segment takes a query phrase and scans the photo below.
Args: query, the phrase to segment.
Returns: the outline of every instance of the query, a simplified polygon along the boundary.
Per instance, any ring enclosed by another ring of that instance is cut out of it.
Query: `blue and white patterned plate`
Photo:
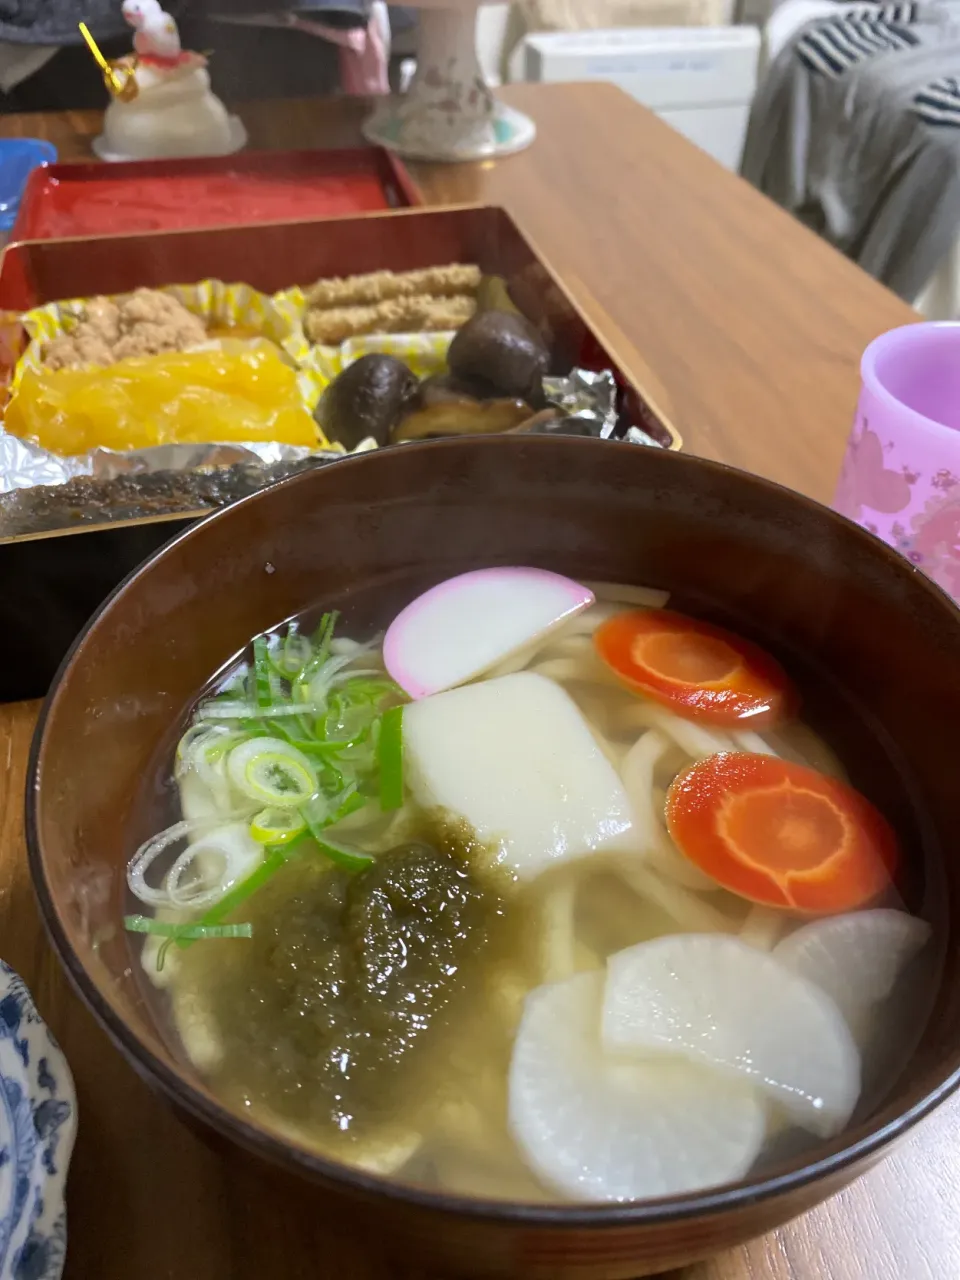
[[[0,1280],[60,1280],[66,1251],[65,1181],[76,1129],[76,1098],[73,1081],[65,1059],[40,1016],[22,979],[0,960]]]

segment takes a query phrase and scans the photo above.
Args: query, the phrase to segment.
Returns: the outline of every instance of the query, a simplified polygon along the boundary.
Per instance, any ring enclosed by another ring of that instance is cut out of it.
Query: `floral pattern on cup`
[[[891,545],[932,578],[952,596],[960,602],[960,438],[957,442],[956,470],[937,464],[929,475],[918,470],[921,461],[909,464],[895,441],[882,441],[865,416],[859,416],[849,441],[833,506]]]
[[[905,509],[911,501],[911,485],[918,478],[904,470],[889,469],[885,466],[880,438],[869,428],[869,424],[864,418],[859,434],[855,431],[851,437],[843,465],[835,505],[852,519],[860,520],[864,508],[887,514],[895,514]]]
[[[946,481],[945,490],[929,498],[923,508],[911,518],[909,530],[898,520],[891,525],[892,544],[912,562],[925,571],[956,599],[960,600],[960,480],[947,471],[944,475]]]
[[[880,335],[866,348],[861,361],[861,385],[854,426],[850,436],[834,501],[835,508],[895,548],[960,603],[960,337],[960,322],[913,323]]]

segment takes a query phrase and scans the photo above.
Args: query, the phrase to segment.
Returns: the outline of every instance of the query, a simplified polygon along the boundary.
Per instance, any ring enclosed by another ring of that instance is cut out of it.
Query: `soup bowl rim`
[[[960,1041],[932,1074],[937,1080],[910,1108],[872,1129],[869,1116],[856,1126],[861,1135],[847,1142],[841,1132],[819,1157],[796,1162],[782,1172],[676,1196],[625,1202],[527,1202],[489,1199],[426,1189],[323,1156],[246,1118],[222,1104],[161,1060],[111,1007],[75,951],[60,922],[57,907],[47,881],[40,836],[41,768],[46,729],[68,671],[81,654],[88,637],[114,602],[161,557],[190,539],[200,537],[208,524],[227,518],[236,508],[256,502],[270,491],[311,484],[327,467],[301,472],[211,513],[179,533],[129,573],[92,614],[62,660],[41,707],[29,754],[25,800],[25,829],[29,868],[44,925],[72,985],[124,1057],[178,1108],[237,1145],[279,1167],[370,1199],[387,1199],[406,1206],[489,1223],[555,1229],[654,1227],[732,1212],[799,1191],[823,1179],[842,1176],[849,1167],[871,1159],[921,1121],[960,1088]],[[960,607],[940,587],[881,540],[845,516],[799,492],[738,467],[689,454],[649,450],[674,461],[665,465],[697,470],[762,488],[783,501],[799,505],[849,538],[867,544],[889,573],[910,575],[952,615],[960,638]],[[488,436],[404,443],[403,455],[441,450],[501,450],[513,447],[624,450],[633,456],[639,446],[624,442],[550,436]],[[331,464],[334,469],[364,467],[394,451],[377,451],[351,455]]]

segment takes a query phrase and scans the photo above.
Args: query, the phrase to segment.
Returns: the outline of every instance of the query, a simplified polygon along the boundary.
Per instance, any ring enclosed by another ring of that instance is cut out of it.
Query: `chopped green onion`
[[[180,773],[187,769],[195,769],[204,775],[225,756],[227,752],[244,740],[244,733],[225,725],[201,721],[189,728],[179,742],[176,755],[177,772]]]
[[[201,723],[193,723],[185,732],[179,740],[176,751],[176,759],[178,763],[189,757],[196,748],[216,737],[229,736],[230,730],[224,727]]]
[[[319,799],[304,807],[301,811],[309,830],[321,853],[337,865],[351,871],[361,870],[373,862],[373,856],[362,851],[330,839],[326,833],[326,829],[334,821],[339,821],[355,808],[362,807],[363,798],[353,793],[342,802],[336,812],[331,813],[329,807],[322,804]],[[360,802],[354,806],[354,800]]]
[[[257,842],[268,845],[287,845],[297,836],[306,829],[306,820],[294,810],[275,807],[267,807],[254,816],[250,824],[250,834]]]
[[[271,687],[269,650],[268,639],[261,634],[253,640],[253,665],[255,701],[259,707],[264,708],[271,706],[275,701]]]
[[[332,796],[319,795],[301,809],[300,813],[313,837],[317,838],[318,833],[341,821],[364,806],[366,801],[359,791],[355,782],[350,782]]]
[[[324,796],[340,794],[344,790],[345,784],[343,773],[336,766],[335,760],[328,757],[319,762],[319,774],[321,785],[321,791]]]
[[[335,712],[328,713],[324,724],[325,736],[330,740],[339,740],[345,746],[352,745],[368,732],[371,721],[376,717],[376,711],[371,705],[344,705],[341,701]]]
[[[335,610],[324,614],[312,639],[314,650],[314,662],[321,664],[326,661],[329,656],[331,643],[336,625],[339,619],[339,611]]]
[[[353,739],[334,739],[338,745],[337,760],[344,765],[353,766],[355,772],[372,771],[377,765],[377,745],[380,729],[380,721],[378,717]]]
[[[340,802],[334,811],[330,821],[331,826],[343,820],[365,806],[366,801],[356,788],[344,798],[338,797]]]
[[[285,848],[271,851],[260,866],[248,877],[232,889],[217,903],[206,912],[197,923],[202,927],[210,927],[218,925],[239,906],[271,879],[274,874],[282,867],[292,846],[288,844]],[[180,937],[176,940],[179,947],[184,948],[191,946],[195,938]]]
[[[388,709],[382,716],[378,748],[380,771],[380,803],[383,812],[402,808],[404,797],[402,719],[403,705]]]
[[[292,744],[297,746],[308,755],[316,755],[322,757],[335,756],[342,751],[355,745],[360,740],[317,737],[312,739],[290,739]]]
[[[285,636],[274,636],[269,647],[269,660],[273,671],[282,680],[291,682],[297,678],[302,670],[312,659],[314,655],[313,647],[309,639],[300,633],[295,620],[289,626]]]
[[[287,729],[277,724],[273,724],[264,731],[266,735],[282,737],[287,743],[309,757],[315,757],[314,764],[320,769],[329,758],[337,756],[343,749],[355,745],[350,741],[329,740],[315,737],[296,737]]]
[[[282,660],[282,673],[289,678],[295,678],[313,657],[313,648],[308,638],[300,634],[296,623],[290,623],[283,645]]]
[[[232,749],[227,758],[227,772],[231,782],[244,794],[264,805],[288,808],[297,808],[315,795],[319,787],[316,771],[308,758],[289,743],[276,737],[257,737],[244,742]]]
[[[271,662],[271,664],[268,674],[270,693],[270,705],[274,705],[284,698],[283,676],[277,672]]]
[[[365,869],[375,861],[374,855],[369,854],[354,847],[345,845],[320,834],[313,833],[320,853],[336,865],[351,872],[357,872]]]
[[[404,697],[403,692],[390,678],[377,676],[371,677],[351,676],[348,682],[341,686],[340,692],[348,697],[351,701],[379,702],[387,696]]]
[[[327,709],[323,704],[284,703],[257,705],[247,702],[219,702],[212,700],[204,703],[197,709],[196,716],[198,721],[209,720],[241,720],[246,717],[253,718],[290,718],[308,714],[320,715]]]
[[[330,797],[325,794],[319,794],[300,808],[299,812],[312,836],[330,825],[332,810]]]
[[[230,732],[214,740],[202,750],[202,758],[211,765],[216,763],[223,759],[227,753],[244,740],[243,735],[238,732]]]
[[[242,700],[247,696],[244,677],[236,677],[232,683],[212,696],[212,700],[220,702]]]
[[[328,830],[378,797],[383,811],[402,807],[404,794],[401,706],[384,709],[405,696],[371,656],[373,646],[333,645],[339,614],[325,613],[311,639],[301,633],[295,620],[285,631],[255,637],[250,661],[228,687],[202,703],[181,743],[181,763],[198,769],[208,785],[221,784],[228,804],[231,786],[257,802],[258,813],[242,817],[247,831],[267,851],[263,864],[209,909],[194,928],[215,927],[273,875],[301,842],[308,840],[335,863],[354,872],[370,864],[372,856],[326,835]],[[195,936],[177,933],[166,940],[182,947],[191,946]]]
[[[244,740],[254,737],[282,736],[284,739],[288,739],[288,735],[282,725],[278,723],[271,723],[252,717],[246,717],[239,720],[239,730],[246,736]]]
[[[196,941],[194,940],[217,938],[252,938],[252,925],[248,923],[207,925],[202,923],[178,923],[166,922],[140,915],[124,916],[124,925],[128,931],[154,935],[170,939]]]
[[[331,613],[324,616],[312,640],[313,656],[302,668],[293,684],[292,697],[302,702],[325,702],[331,679],[353,660],[350,656],[331,657],[330,648],[338,613]]]

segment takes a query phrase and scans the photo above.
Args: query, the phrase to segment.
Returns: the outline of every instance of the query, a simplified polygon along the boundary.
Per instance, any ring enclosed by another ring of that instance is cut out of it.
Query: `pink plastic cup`
[[[868,346],[861,360],[861,393],[833,507],[899,550],[960,602],[960,323],[919,323],[887,332]]]

